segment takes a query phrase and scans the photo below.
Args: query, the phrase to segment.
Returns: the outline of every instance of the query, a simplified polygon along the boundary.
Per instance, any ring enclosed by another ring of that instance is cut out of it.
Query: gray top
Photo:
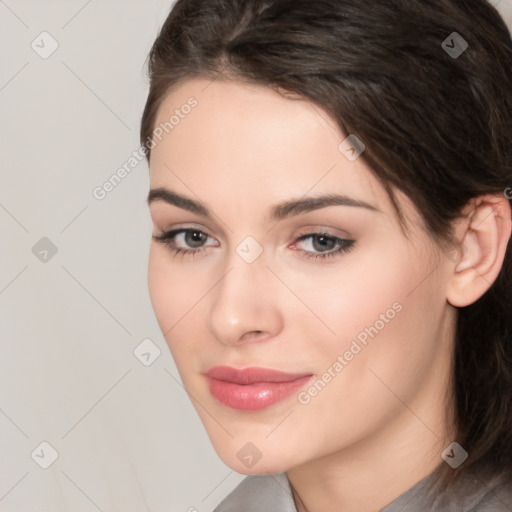
[[[512,512],[512,483],[499,475],[483,477],[481,473],[476,475],[467,475],[457,484],[448,488],[445,492],[432,495],[428,495],[428,483],[432,480],[430,475],[421,480],[408,490],[383,508],[378,512]],[[212,512],[297,512],[294,502],[290,485],[286,473],[274,473],[276,474],[254,475],[247,476]]]

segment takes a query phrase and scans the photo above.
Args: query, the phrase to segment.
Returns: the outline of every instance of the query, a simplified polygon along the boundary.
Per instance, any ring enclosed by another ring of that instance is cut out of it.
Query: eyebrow
[[[363,208],[373,211],[382,213],[380,209],[373,205],[364,201],[355,199],[347,196],[334,194],[330,194],[314,197],[304,197],[299,199],[289,200],[280,203],[273,206],[270,211],[270,221],[279,221],[294,216],[330,206],[346,206]],[[162,201],[166,203],[202,216],[211,219],[213,216],[210,210],[200,202],[181,195],[175,192],[165,188],[156,188],[150,190],[147,200],[148,205],[156,201]]]

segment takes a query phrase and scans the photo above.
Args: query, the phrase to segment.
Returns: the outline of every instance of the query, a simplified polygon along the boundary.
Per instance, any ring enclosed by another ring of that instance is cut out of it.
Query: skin
[[[242,474],[287,473],[299,511],[379,510],[443,463],[440,454],[456,438],[451,412],[451,362],[457,306],[470,304],[485,292],[499,273],[510,231],[510,209],[506,199],[488,195],[472,202],[455,228],[463,250],[448,254],[433,242],[413,204],[399,192],[398,198],[411,232],[406,238],[389,198],[361,157],[351,162],[337,148],[345,137],[326,113],[309,102],[286,98],[262,86],[194,78],[174,89],[161,105],[155,126],[163,122],[193,95],[199,104],[152,149],[150,169],[152,189],[164,187],[204,205],[213,213],[211,219],[157,199],[149,204],[154,237],[177,227],[195,229],[208,234],[199,253],[173,255],[168,246],[153,239],[150,246],[148,282],[152,304],[184,385],[219,457],[230,467]],[[402,308],[326,386],[304,406],[295,395],[260,411],[240,411],[223,406],[210,394],[204,372],[216,365],[268,367],[288,372],[312,373],[319,379],[350,346],[355,337],[398,302]],[[336,193],[372,204],[378,211],[352,206],[331,206],[273,221],[268,217],[271,207],[282,201]],[[356,241],[350,250],[325,259],[304,256],[322,254],[316,237],[298,241],[299,236],[318,232]],[[247,236],[253,236],[264,252],[252,263],[245,262],[235,250]],[[249,441],[261,452],[261,459],[249,469],[236,453]],[[179,234],[174,240],[176,246],[190,249],[191,240]]]

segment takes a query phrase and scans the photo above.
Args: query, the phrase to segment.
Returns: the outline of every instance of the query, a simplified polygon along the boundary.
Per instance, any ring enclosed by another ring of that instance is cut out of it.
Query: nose
[[[239,345],[252,341],[262,341],[276,336],[283,329],[283,316],[278,301],[278,292],[275,278],[265,265],[263,257],[255,262],[249,264],[242,260],[232,262],[230,269],[215,287],[209,298],[209,306],[206,321],[207,328],[212,332],[217,341],[225,345],[234,346]]]

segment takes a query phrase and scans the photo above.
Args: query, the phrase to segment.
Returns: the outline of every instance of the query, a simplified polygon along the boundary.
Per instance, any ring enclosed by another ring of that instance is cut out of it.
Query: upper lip
[[[209,369],[205,374],[211,378],[230,382],[243,385],[266,382],[288,382],[312,375],[309,373],[288,373],[272,369],[260,367],[250,367],[239,369],[227,366],[216,366]]]

